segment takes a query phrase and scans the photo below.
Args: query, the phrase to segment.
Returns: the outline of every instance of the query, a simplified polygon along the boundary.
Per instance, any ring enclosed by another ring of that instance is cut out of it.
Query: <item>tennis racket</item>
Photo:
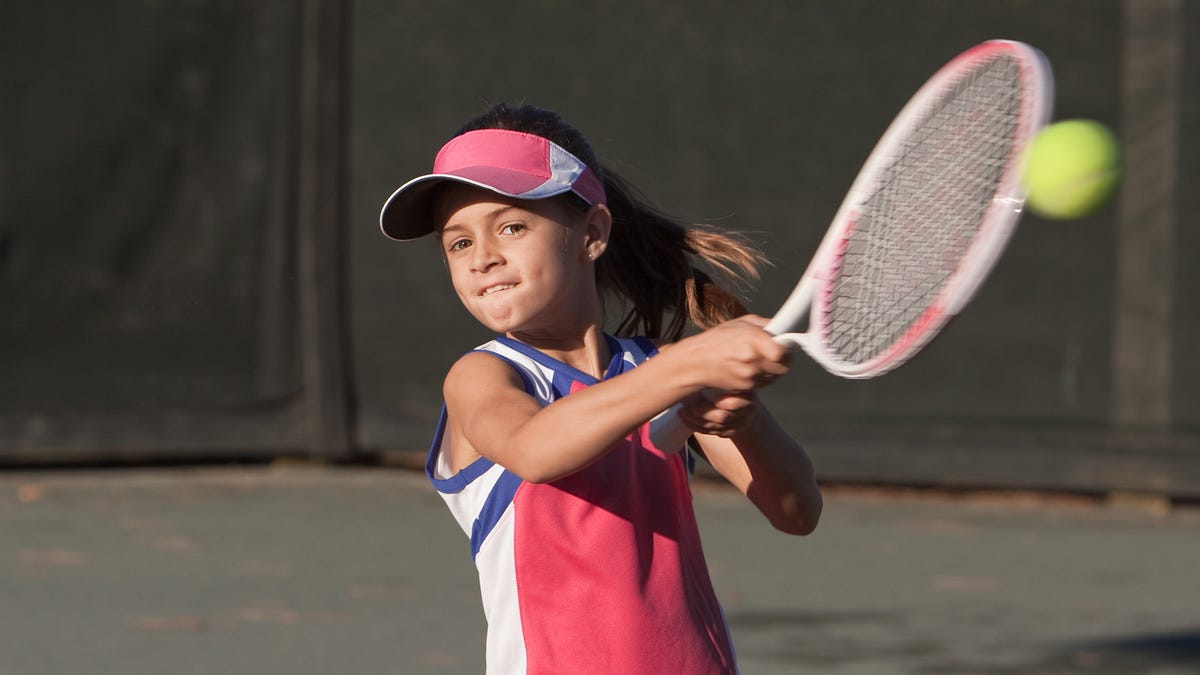
[[[886,373],[914,357],[965,306],[996,263],[1011,236],[1023,208],[1025,194],[1020,182],[1025,146],[1050,118],[1054,84],[1048,62],[1039,50],[1019,42],[995,39],[966,50],[937,71],[902,109],[869,156],[797,286],[765,328],[779,340],[795,343],[829,372],[845,378],[872,378]],[[690,433],[676,415],[677,406],[651,420],[650,436],[656,447],[669,451],[681,448]]]

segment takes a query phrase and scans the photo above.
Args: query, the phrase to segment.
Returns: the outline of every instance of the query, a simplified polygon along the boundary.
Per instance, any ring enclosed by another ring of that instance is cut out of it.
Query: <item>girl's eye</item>
[[[509,223],[502,226],[500,232],[503,234],[516,234],[526,229],[525,225],[518,223]]]
[[[464,239],[460,239],[451,243],[446,249],[450,252],[455,252],[463,250],[469,246],[470,244],[469,240]]]

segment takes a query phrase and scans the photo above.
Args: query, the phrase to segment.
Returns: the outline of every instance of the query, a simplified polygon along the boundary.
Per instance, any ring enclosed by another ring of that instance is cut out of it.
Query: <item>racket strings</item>
[[[1015,59],[1000,57],[986,62],[950,84],[916,121],[860,207],[857,223],[848,231],[826,300],[824,339],[833,356],[847,363],[861,365],[903,341],[927,314],[971,248],[1007,168],[1015,156],[1014,137],[1021,115],[1020,71]]]

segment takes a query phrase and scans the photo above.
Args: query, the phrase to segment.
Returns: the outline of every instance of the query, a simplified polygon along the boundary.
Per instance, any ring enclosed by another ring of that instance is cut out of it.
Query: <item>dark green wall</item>
[[[396,185],[428,168],[433,153],[459,124],[498,100],[556,108],[588,135],[603,159],[680,217],[744,230],[761,243],[776,263],[750,298],[753,309],[768,315],[789,291],[873,144],[904,102],[937,67],[973,44],[996,37],[1027,41],[1047,53],[1057,77],[1057,118],[1088,117],[1112,124],[1138,162],[1155,150],[1125,132],[1154,127],[1159,107],[1175,116],[1177,158],[1167,163],[1172,221],[1165,249],[1152,261],[1168,274],[1170,306],[1157,340],[1173,350],[1166,380],[1113,367],[1114,355],[1131,353],[1113,330],[1142,309],[1117,300],[1130,281],[1118,273],[1118,236],[1138,236],[1142,216],[1119,201],[1094,216],[1067,223],[1026,216],[997,269],[967,311],[925,352],[904,368],[875,381],[841,381],[801,358],[792,376],[766,393],[774,410],[810,447],[824,478],[843,480],[1200,492],[1200,317],[1197,313],[1200,190],[1200,8],[1164,0],[675,2],[497,3],[384,0],[159,3],[50,0],[0,8],[0,462],[319,453],[329,395],[314,365],[348,361],[354,443],[365,453],[424,450],[439,409],[441,376],[458,356],[489,337],[458,305],[432,243],[396,244],[377,233],[377,210]],[[1133,24],[1143,25],[1140,57],[1158,59],[1180,46],[1178,92],[1159,100],[1131,101],[1127,58]],[[1116,423],[1115,405],[1147,382],[1168,405],[1165,424]],[[344,249],[314,253],[307,241],[332,241],[340,205],[313,200],[342,190]],[[348,14],[343,45],[327,18]],[[339,275],[344,275],[346,324],[337,314]],[[1155,186],[1141,172],[1124,194]],[[346,116],[339,130],[335,101],[343,92]]]
[[[589,135],[603,159],[636,180],[662,206],[678,214],[751,232],[777,262],[753,297],[754,310],[769,314],[794,283],[870,148],[904,102],[937,67],[970,45],[996,36],[1024,40],[1046,51],[1058,76],[1058,117],[1086,116],[1119,125],[1120,2],[838,2],[660,3],[530,3],[523,7],[365,1],[355,6],[351,185],[355,338],[365,437],[370,441],[423,440],[424,428],[412,437],[410,427],[430,420],[439,402],[439,377],[458,354],[484,339],[451,294],[438,258],[429,243],[394,245],[378,236],[373,220],[384,198],[401,181],[426,169],[436,148],[458,124],[495,100],[525,101],[557,109]],[[939,421],[1024,425],[1103,426],[1108,416],[1113,217],[1112,209],[1083,221],[1056,224],[1026,217],[1006,257],[968,311],[928,351],[900,371],[870,382],[837,380],[806,361],[770,395],[777,409],[796,429],[832,422],[861,425]],[[420,357],[398,345],[416,345]]]

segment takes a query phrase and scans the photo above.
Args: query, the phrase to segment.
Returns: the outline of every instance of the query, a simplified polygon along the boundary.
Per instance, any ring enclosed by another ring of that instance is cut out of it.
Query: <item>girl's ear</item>
[[[585,253],[588,259],[594,261],[602,255],[607,247],[612,225],[612,215],[606,205],[598,204],[591,207],[585,216]]]

